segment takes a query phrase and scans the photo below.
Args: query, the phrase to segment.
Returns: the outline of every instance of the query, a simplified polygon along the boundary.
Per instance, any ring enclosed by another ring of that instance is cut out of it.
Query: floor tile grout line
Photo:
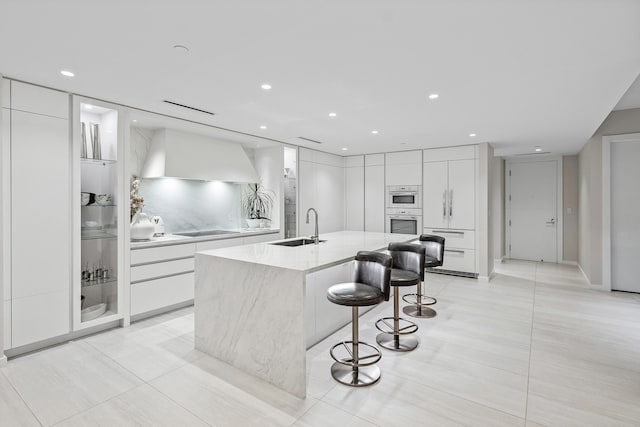
[[[42,426],[44,427],[44,425],[37,416],[31,407],[26,401],[22,395],[16,387],[11,381],[9,377],[1,370],[0,371],[0,375],[3,375],[7,382],[15,392],[21,400],[37,422]]]
[[[529,355],[529,359],[527,377],[526,397],[525,406],[525,425],[527,420],[528,414],[529,393],[531,370],[531,366],[533,339],[535,316],[536,289],[537,287],[537,277],[538,263],[535,264],[534,275],[533,296],[531,316],[531,328],[530,332]]]
[[[147,383],[151,388],[161,394],[174,403],[192,415],[197,419],[201,421],[205,424],[209,426],[214,427],[214,425],[209,423],[196,414],[192,411],[185,407],[174,399],[152,384],[151,383]],[[155,379],[158,379],[168,374],[164,374],[160,376]]]

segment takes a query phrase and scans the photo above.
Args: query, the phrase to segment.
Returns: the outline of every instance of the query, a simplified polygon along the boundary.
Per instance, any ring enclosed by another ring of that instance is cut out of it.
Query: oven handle
[[[411,219],[415,220],[419,219],[415,216],[406,216],[399,215],[395,216],[389,216],[390,219]]]
[[[444,252],[459,253],[463,254],[466,252],[462,250],[445,249]]]

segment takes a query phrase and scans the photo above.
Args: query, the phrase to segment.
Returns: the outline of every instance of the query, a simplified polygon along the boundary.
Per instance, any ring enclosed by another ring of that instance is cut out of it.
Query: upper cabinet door
[[[449,224],[448,195],[448,170],[446,161],[432,162],[424,163],[423,170],[424,179],[423,180],[423,226],[426,228],[448,228]]]
[[[449,162],[449,227],[453,229],[475,229],[475,160],[456,160]]]
[[[365,202],[364,221],[364,230],[368,232],[384,232],[385,226],[385,189],[384,164],[365,165],[364,186],[365,195],[364,198]]]
[[[18,110],[65,119],[69,119],[69,95],[66,93],[29,84],[13,81],[11,81],[11,109]]]
[[[365,201],[364,190],[364,156],[358,156],[358,158],[351,159],[347,158],[347,167],[345,167],[345,230],[364,231],[364,205]]]
[[[421,185],[422,177],[422,151],[416,151],[387,153],[385,161],[386,173],[386,185]]]

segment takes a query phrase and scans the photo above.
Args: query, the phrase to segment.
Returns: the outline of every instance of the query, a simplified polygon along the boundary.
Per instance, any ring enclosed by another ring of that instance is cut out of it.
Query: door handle
[[[452,211],[453,197],[453,191],[451,188],[450,192],[449,203],[449,217],[453,216],[452,215]]]
[[[552,218],[551,221],[547,221],[546,224],[555,225],[555,223],[556,223],[554,218]]]
[[[446,188],[443,192],[443,200],[442,204],[443,208],[443,217],[446,217],[446,211],[447,191]]]

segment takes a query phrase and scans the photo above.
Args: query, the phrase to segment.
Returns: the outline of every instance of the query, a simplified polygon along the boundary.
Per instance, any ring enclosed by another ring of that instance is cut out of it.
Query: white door
[[[632,292],[640,292],[640,281],[634,267],[640,258],[640,168],[638,168],[638,159],[640,159],[640,141],[629,141],[611,143],[611,289]]]
[[[449,228],[449,220],[448,199],[449,195],[448,188],[448,161],[442,161],[440,162],[427,162],[423,164],[423,224],[425,228]]]
[[[506,171],[509,188],[507,196],[507,221],[509,241],[507,242],[509,258],[537,261],[557,262],[557,229],[558,225],[557,204],[558,179],[557,174],[557,160],[545,160],[529,162],[509,162]]]
[[[448,161],[449,201],[448,199],[449,228],[456,229],[475,229],[475,160],[470,159],[466,160]]]

